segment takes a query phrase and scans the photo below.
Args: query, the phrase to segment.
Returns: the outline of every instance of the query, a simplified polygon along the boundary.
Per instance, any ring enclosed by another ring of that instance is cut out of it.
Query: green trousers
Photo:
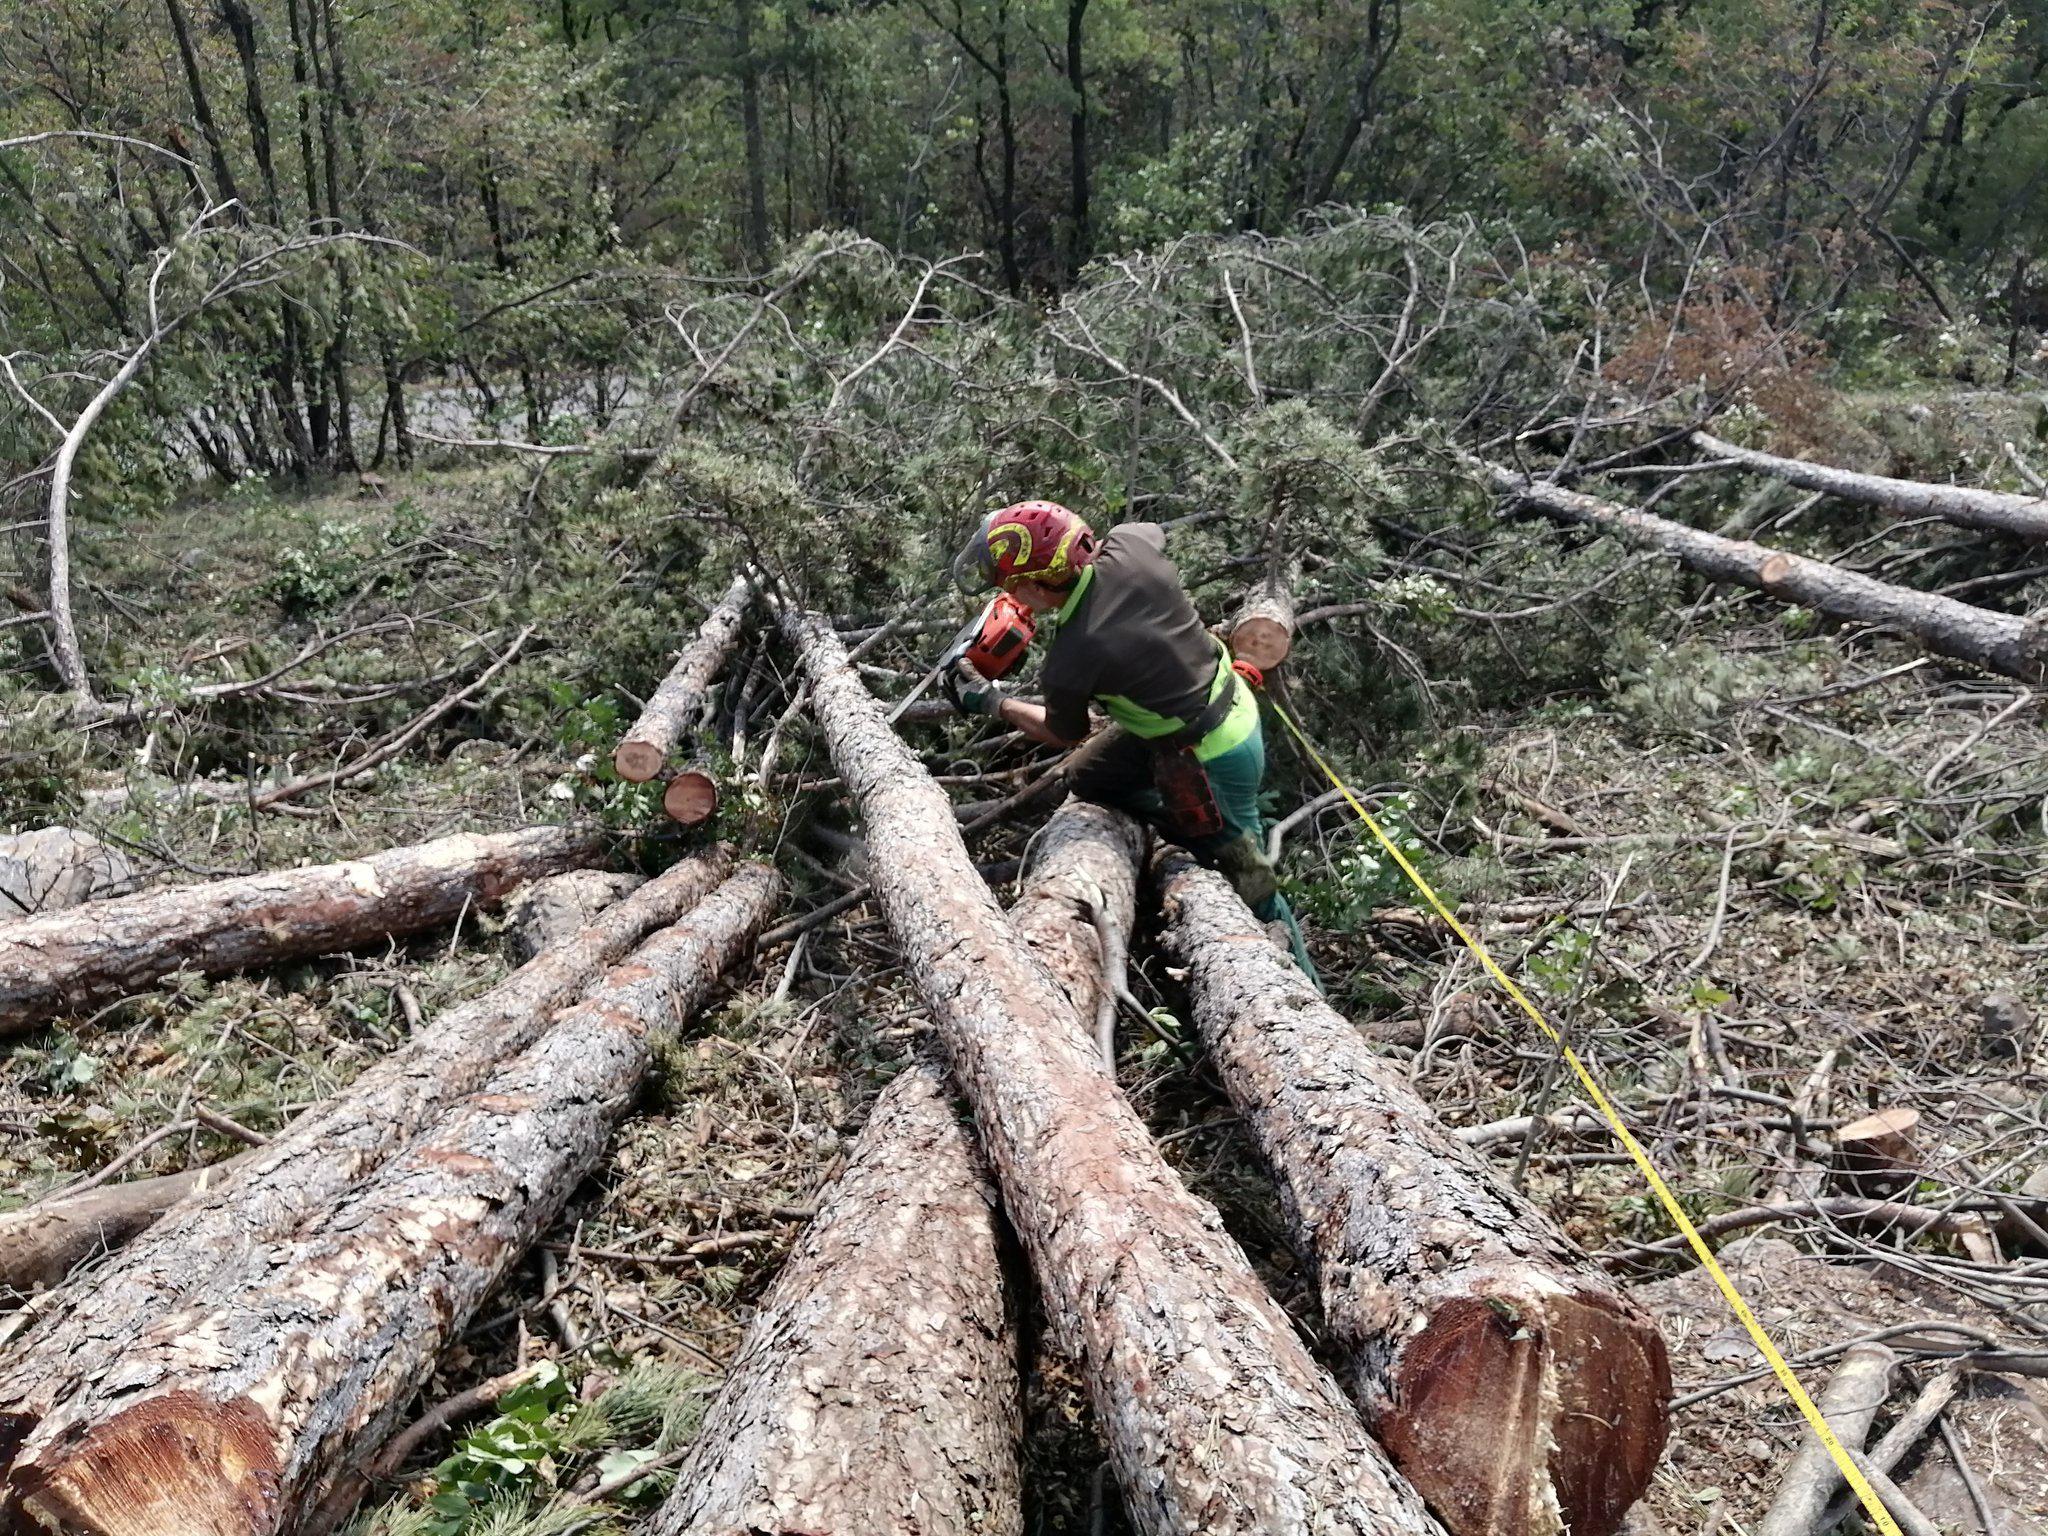
[[[1077,798],[1122,810],[1150,824],[1164,837],[1184,847],[1202,863],[1223,873],[1260,921],[1282,923],[1287,933],[1291,952],[1302,971],[1321,988],[1297,919],[1278,887],[1277,876],[1265,850],[1265,826],[1258,803],[1266,764],[1262,729],[1255,729],[1244,742],[1202,764],[1226,829],[1212,836],[1190,838],[1170,824],[1152,774],[1155,748],[1136,736],[1123,735],[1077,773],[1069,787]]]

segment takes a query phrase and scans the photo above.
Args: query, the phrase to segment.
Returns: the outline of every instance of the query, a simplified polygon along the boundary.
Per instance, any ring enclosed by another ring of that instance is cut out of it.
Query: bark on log
[[[848,1162],[757,1312],[674,1490],[652,1524],[656,1536],[882,1531],[955,1536],[1018,1536],[1022,1529],[1018,1460],[1022,1409],[1014,1324],[1003,1275],[995,1189],[937,1069],[917,1063],[896,1078],[878,1099]]]
[[[1556,522],[1594,528],[1673,554],[1686,566],[1714,580],[1759,590],[1781,601],[1808,607],[1833,619],[1885,627],[1913,636],[1930,650],[2035,683],[2048,679],[2048,624],[1979,608],[1947,597],[1915,591],[1816,560],[1696,530],[1662,518],[1529,478],[1508,468],[1474,460],[1498,490],[1523,500]]]
[[[736,643],[753,592],[749,577],[738,574],[645,706],[637,722],[616,747],[613,762],[618,776],[632,783],[648,782],[659,774],[671,749],[689,728],[703,704],[707,690]]]
[[[539,1040],[556,1012],[651,931],[677,921],[723,878],[728,862],[722,851],[678,864],[605,913],[566,944],[530,962],[494,989],[443,1014],[404,1046],[366,1070],[344,1093],[301,1116],[265,1146],[236,1157],[204,1193],[187,1200],[117,1255],[35,1302],[36,1324],[0,1352],[0,1480],[24,1436],[73,1388],[92,1379],[167,1312],[192,1295],[233,1293],[267,1246],[284,1239],[384,1163],[455,1100],[474,1091],[502,1061]]]
[[[1666,1438],[1670,1373],[1664,1342],[1653,1321],[1530,1203],[1502,1186],[1350,1024],[1323,1002],[1222,878],[1175,853],[1159,861],[1170,940],[1188,970],[1195,1020],[1227,1089],[1277,1179],[1296,1251],[1315,1277],[1350,1392],[1381,1441],[1453,1536],[1503,1536],[1570,1531],[1575,1536],[1607,1536],[1647,1485]]]
[[[1889,1393],[1891,1372],[1898,1356],[1883,1344],[1865,1342],[1851,1347],[1816,1405],[1842,1445],[1852,1451],[1860,1451]],[[1842,1480],[1825,1446],[1809,1432],[1803,1432],[1799,1449],[1773,1503],[1757,1528],[1757,1536],[1817,1536],[1820,1520]]]
[[[147,1228],[160,1215],[208,1179],[219,1180],[223,1164],[93,1188],[74,1195],[45,1198],[23,1208],[0,1215],[0,1301],[10,1293],[24,1294],[57,1285],[79,1264],[100,1253],[118,1249]]]
[[[505,930],[513,950],[525,961],[566,943],[603,912],[646,883],[638,874],[585,869],[552,876],[520,888],[505,904]]]
[[[326,1498],[325,1518],[360,1496],[361,1481],[349,1473],[393,1432],[444,1343],[459,1332],[511,1263],[541,1234],[594,1164],[641,1085],[658,1038],[675,1030],[748,946],[775,906],[782,882],[770,867],[749,865],[589,989],[546,1033],[318,1220],[258,1254],[255,1270],[225,1300],[211,1290],[163,1319],[107,1370],[48,1414],[17,1456],[9,1486],[22,1514],[77,1536],[140,1536],[143,1532],[254,1536],[289,1530]]]
[[[1290,653],[1296,627],[1296,606],[1292,592],[1299,579],[1298,565],[1266,578],[1248,591],[1240,608],[1230,622],[1228,640],[1232,655],[1265,673],[1281,665]]]
[[[83,831],[64,826],[49,826],[23,833],[0,836],[0,924],[21,916],[66,909],[135,888],[135,866],[124,852]]]
[[[183,967],[215,976],[303,956],[335,952],[446,924],[468,907],[492,904],[518,883],[594,861],[601,846],[594,832],[556,827],[535,827],[496,836],[458,835],[340,863],[270,872],[101,902],[0,925],[0,1036],[19,1033],[59,1015],[82,1011],[141,990]]]
[[[1064,992],[1091,1032],[1103,994],[1103,957],[1097,923],[1128,936],[1135,922],[1138,871],[1149,837],[1138,822],[1114,809],[1071,800],[1049,819],[1032,844],[1032,858],[1017,900],[1009,911],[1010,924]]]
[[[1902,516],[1930,516],[1964,527],[2008,534],[2032,541],[2048,540],[2048,499],[1960,486],[1935,484],[1845,470],[1828,465],[1746,449],[1702,431],[1692,433],[1692,444],[1716,458],[1728,459],[1800,487],[1837,498],[1875,506]]]
[[[1073,1004],[1027,954],[974,871],[944,795],[890,730],[828,627],[814,617],[786,609],[782,622],[813,683],[816,717],[864,815],[878,896],[913,979],[945,1041],[1011,1218],[1036,1271],[1055,1333],[1081,1365],[1135,1528],[1146,1535],[1436,1532],[1438,1527],[1313,1361],[1209,1206],[1185,1190],[1106,1071]]]

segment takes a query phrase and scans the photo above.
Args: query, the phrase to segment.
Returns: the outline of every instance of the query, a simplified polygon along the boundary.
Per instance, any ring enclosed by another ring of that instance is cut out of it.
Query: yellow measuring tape
[[[1435,911],[1486,970],[1558,1049],[1590,1099],[1629,1155],[1755,1345],[1883,1536],[1904,1536],[1893,1517],[1794,1374],[1663,1178],[1586,1065],[1553,1025],[1458,918],[1328,763],[1287,711],[1269,694],[1267,699],[1292,736]]]

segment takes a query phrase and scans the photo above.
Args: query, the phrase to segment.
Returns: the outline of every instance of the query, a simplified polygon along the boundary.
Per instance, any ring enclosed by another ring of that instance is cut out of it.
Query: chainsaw
[[[896,706],[888,718],[892,724],[937,680],[948,675],[963,662],[988,681],[999,680],[1014,670],[1025,654],[1036,632],[1030,609],[1010,593],[998,592],[974,619],[955,635],[936,664]]]

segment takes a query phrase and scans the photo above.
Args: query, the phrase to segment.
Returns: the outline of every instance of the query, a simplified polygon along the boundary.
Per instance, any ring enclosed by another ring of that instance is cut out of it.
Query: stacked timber
[[[789,609],[782,622],[804,665],[832,756],[864,815],[876,893],[970,1105],[1008,1214],[1037,1275],[1054,1334],[1080,1365],[1136,1530],[1145,1533],[1425,1533],[1439,1528],[1308,1353],[1210,1207],[1186,1190],[1117,1089],[1073,1003],[1024,949],[974,871],[944,795],[890,730],[828,625]]]
[[[729,860],[721,851],[677,865],[604,913],[568,942],[537,957],[486,994],[453,1008],[362,1074],[344,1093],[301,1116],[264,1146],[211,1171],[201,1187],[166,1191],[180,1202],[126,1248],[30,1306],[31,1326],[0,1351],[0,1482],[4,1480],[17,1448],[76,1386],[96,1380],[165,1315],[192,1296],[232,1294],[245,1281],[251,1262],[339,1200],[360,1180],[373,1173],[456,1101],[478,1089],[501,1062],[542,1038],[557,1010],[576,999],[597,975],[654,931],[682,919],[725,876]],[[87,1219],[43,1230],[38,1241],[69,1249],[42,1260],[47,1268],[65,1268],[115,1236],[95,1229]]]
[[[495,903],[516,884],[595,861],[601,844],[593,831],[535,826],[503,835],[462,834],[333,864],[269,872],[93,903],[0,925],[0,1037],[132,994],[183,968],[216,975],[378,943],[450,923],[466,910]]]
[[[1295,1249],[1314,1275],[1352,1397],[1403,1472],[1454,1536],[1520,1536],[1530,1532],[1606,1536],[1647,1485],[1667,1435],[1670,1373],[1664,1342],[1653,1321],[1526,1199],[1502,1186],[1409,1088],[1404,1071],[1373,1053],[1361,1034],[1328,1006],[1222,877],[1174,853],[1160,862],[1170,939],[1186,966],[1196,1022],[1229,1094],[1278,1182]]]
[[[1932,651],[2030,682],[2048,681],[2048,624],[2041,615],[2027,618],[1999,613],[1940,595],[1920,592],[1821,561],[1706,532],[1530,477],[1504,466],[1469,460],[1497,488],[1557,522],[1609,532],[1632,543],[1662,550],[1708,578],[1761,591],[1783,602],[1807,607],[1837,621],[1869,624],[1908,634]]]
[[[361,1495],[360,1465],[387,1437],[438,1355],[594,1166],[650,1067],[655,1046],[701,1003],[726,968],[748,950],[779,899],[781,880],[768,866],[749,865],[610,972],[531,1046],[458,1101],[384,1166],[289,1236],[253,1251],[231,1291],[198,1291],[48,1413],[16,1454],[8,1488],[20,1512],[50,1528],[92,1536],[171,1531],[264,1536],[294,1528],[310,1508],[317,1524],[333,1519]]]
[[[1023,1528],[1017,1469],[1020,1409],[1014,1321],[1004,1282],[995,1190],[971,1133],[956,1116],[937,1070],[919,1062],[896,1079],[878,1100],[842,1174],[760,1308],[654,1529],[662,1536],[720,1536],[736,1530],[783,1533],[876,1529],[1012,1536]],[[1074,802],[1055,814],[1034,842],[1037,856],[1010,916],[1016,929],[1082,1015],[1093,1015],[1105,988],[1101,934],[1126,934],[1134,917],[1143,832],[1113,811]]]

